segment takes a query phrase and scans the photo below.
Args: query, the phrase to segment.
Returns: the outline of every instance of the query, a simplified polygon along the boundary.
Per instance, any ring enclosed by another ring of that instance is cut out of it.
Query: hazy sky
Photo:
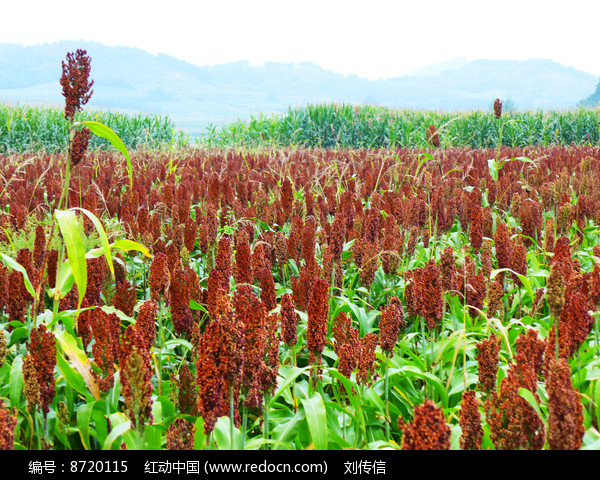
[[[421,1],[349,0],[256,1],[230,0],[193,1],[173,0],[159,2],[130,0],[71,1],[67,0],[3,1],[1,7],[0,43],[7,42],[29,45],[64,40],[86,40],[141,48],[152,53],[166,53],[198,65],[210,65],[243,60],[259,65],[266,61],[313,62],[328,70],[372,78],[397,76],[430,64],[458,57],[497,59],[547,58],[600,76],[598,21],[600,17],[600,2],[596,0],[572,0],[565,2],[514,0],[425,0]]]

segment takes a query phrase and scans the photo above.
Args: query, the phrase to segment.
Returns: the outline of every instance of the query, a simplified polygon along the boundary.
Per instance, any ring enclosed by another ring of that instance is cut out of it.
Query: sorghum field
[[[487,117],[499,134],[491,147],[450,146],[433,123],[415,134],[425,137],[427,146],[382,148],[202,148],[194,147],[127,149],[104,129],[77,116],[89,97],[89,58],[80,50],[63,64],[66,148],[0,154],[0,447],[4,449],[106,450],[175,449],[405,449],[507,450],[530,449],[600,449],[599,315],[600,297],[600,150],[596,143],[503,146],[501,102]],[[105,136],[117,149],[87,148],[91,133]]]

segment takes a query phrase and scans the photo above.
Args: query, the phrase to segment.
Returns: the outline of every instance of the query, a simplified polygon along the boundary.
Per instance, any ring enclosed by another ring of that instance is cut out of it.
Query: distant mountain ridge
[[[382,105],[394,108],[449,110],[489,109],[494,98],[506,99],[516,109],[572,108],[595,91],[599,77],[547,60],[504,61],[455,59],[418,70],[409,75],[390,79],[374,80],[331,72],[309,62],[297,64],[269,62],[261,66],[251,66],[247,61],[211,66],[198,66],[164,54],[154,55],[133,47],[113,47],[93,42],[65,42],[24,47],[12,44],[0,44],[0,102],[63,104],[60,88],[61,63],[67,52],[82,48],[87,50],[92,60],[91,78],[96,82],[90,106],[114,110],[137,111],[168,116],[191,135],[201,134],[208,123],[219,124],[256,115],[283,112],[289,107],[326,102]]]

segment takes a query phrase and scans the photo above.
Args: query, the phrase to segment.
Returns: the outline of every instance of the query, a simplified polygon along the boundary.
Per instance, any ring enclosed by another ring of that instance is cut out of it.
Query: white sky
[[[516,0],[429,0],[413,1],[361,0],[278,0],[170,0],[166,1],[112,0],[89,1],[55,0],[2,0],[0,7],[0,41],[28,45],[65,40],[89,40],[107,44],[138,47],[153,53],[165,53],[198,65],[211,65],[243,60],[259,65],[266,61],[291,62],[311,61],[326,69],[346,74],[355,74],[373,79],[397,76],[430,64],[458,57],[496,59],[546,58],[600,76],[599,34],[600,0],[571,0],[567,2]]]

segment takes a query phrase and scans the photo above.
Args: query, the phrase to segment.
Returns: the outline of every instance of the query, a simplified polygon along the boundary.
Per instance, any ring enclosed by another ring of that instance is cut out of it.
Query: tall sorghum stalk
[[[78,49],[75,53],[67,53],[66,62],[62,62],[62,74],[60,81],[62,88],[62,93],[65,98],[65,118],[68,123],[68,155],[65,167],[63,190],[57,206],[57,211],[68,207],[69,187],[71,171],[71,162],[75,166],[81,161],[86,151],[90,135],[90,131],[86,128],[75,130],[74,125],[75,115],[89,100],[93,92],[91,88],[94,82],[89,80],[90,66],[90,58],[85,50]],[[61,245],[59,249],[58,268],[55,287],[56,291],[53,301],[53,317],[56,318],[58,314],[60,292],[58,290],[58,284],[65,254],[64,242],[61,235]]]
[[[503,135],[503,131],[502,108],[502,101],[497,98],[494,102],[494,112],[495,116],[498,120],[499,124],[498,137],[497,151],[496,158],[496,165],[499,165],[500,160],[500,154],[502,145]]]

